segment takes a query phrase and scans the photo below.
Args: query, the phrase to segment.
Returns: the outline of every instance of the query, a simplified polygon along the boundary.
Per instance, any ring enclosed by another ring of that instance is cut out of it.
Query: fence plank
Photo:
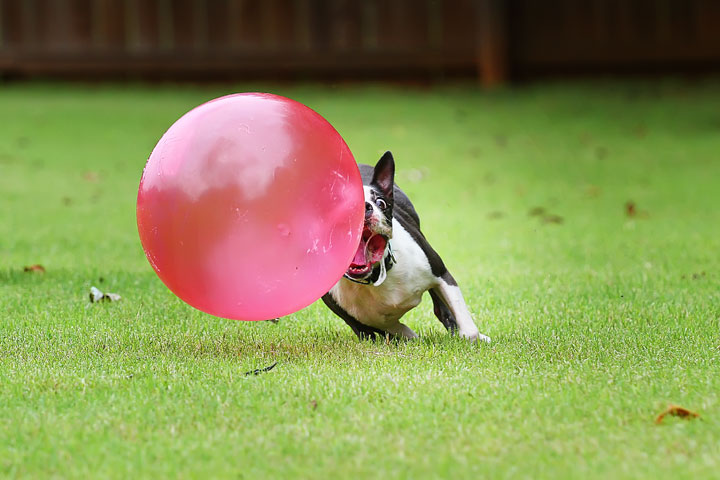
[[[478,67],[482,84],[486,87],[493,87],[503,83],[507,80],[507,56],[508,48],[506,23],[507,19],[505,6],[502,0],[479,0],[477,13],[479,38],[478,53]]]
[[[0,51],[6,42],[5,37],[5,9],[4,0],[0,0]]]
[[[377,0],[367,0],[362,3],[361,19],[362,39],[362,46],[364,51],[373,51],[379,48],[379,8]]]

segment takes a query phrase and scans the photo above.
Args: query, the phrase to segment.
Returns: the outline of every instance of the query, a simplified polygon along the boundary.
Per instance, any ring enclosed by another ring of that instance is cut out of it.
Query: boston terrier
[[[365,220],[361,240],[353,260],[343,277],[322,299],[327,306],[347,323],[361,340],[379,337],[416,338],[417,334],[399,321],[404,314],[419,304],[424,293],[428,290],[434,305],[434,313],[447,330],[469,339],[489,342],[490,338],[479,333],[456,282],[437,253],[430,245],[420,229],[420,220],[409,198],[394,182],[395,165],[392,153],[386,152],[374,167],[359,164],[365,192]]]

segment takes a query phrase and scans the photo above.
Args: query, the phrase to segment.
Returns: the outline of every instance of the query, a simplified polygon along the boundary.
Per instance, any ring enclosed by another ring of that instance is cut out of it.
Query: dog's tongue
[[[382,235],[372,235],[368,239],[366,235],[363,235],[352,262],[352,266],[363,266],[377,262],[381,260],[383,256],[387,241]]]
[[[370,253],[371,258],[369,259],[370,263],[375,263],[382,260],[385,251],[387,240],[381,235],[373,235],[368,241],[368,247],[367,249]]]
[[[352,265],[361,266],[367,264],[367,257],[366,253],[367,247],[367,243],[365,240],[361,240],[352,262]]]

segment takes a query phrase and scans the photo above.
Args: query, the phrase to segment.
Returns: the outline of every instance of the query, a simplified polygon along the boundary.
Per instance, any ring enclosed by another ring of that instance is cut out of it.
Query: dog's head
[[[384,278],[384,261],[389,241],[392,236],[392,225],[394,198],[393,193],[395,166],[393,157],[390,152],[386,152],[376,164],[370,185],[364,185],[365,195],[365,217],[364,226],[360,243],[351,264],[346,273],[350,279],[359,282],[368,282],[372,279],[377,286]],[[381,274],[375,273],[377,269],[383,270]]]

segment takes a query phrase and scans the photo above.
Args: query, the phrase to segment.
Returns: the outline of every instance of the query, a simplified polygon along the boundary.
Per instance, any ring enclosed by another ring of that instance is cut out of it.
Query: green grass
[[[657,83],[549,84],[485,93],[463,86],[423,89],[380,87],[251,87],[295,97],[323,114],[344,136],[359,161],[374,162],[385,149],[392,149],[399,166],[398,181],[415,201],[427,235],[460,283],[480,330],[494,338],[490,346],[469,344],[445,334],[427,299],[404,319],[423,338],[400,345],[357,341],[348,327],[318,303],[275,324],[234,322],[210,317],[183,304],[162,285],[143,256],[135,226],[134,205],[140,174],[150,150],[167,127],[193,105],[239,88],[88,87],[55,85],[0,85],[0,477],[223,478],[717,478],[720,462],[720,84],[709,82],[666,81]],[[672,401],[702,414],[699,420],[668,419],[659,426],[653,418]],[[87,294],[91,284],[124,297],[118,304],[89,304]],[[273,371],[255,377],[243,373],[278,361]],[[24,265],[44,264],[46,274],[24,273]],[[626,202],[635,201],[637,216],[626,215]],[[528,215],[542,206],[545,215]]]

